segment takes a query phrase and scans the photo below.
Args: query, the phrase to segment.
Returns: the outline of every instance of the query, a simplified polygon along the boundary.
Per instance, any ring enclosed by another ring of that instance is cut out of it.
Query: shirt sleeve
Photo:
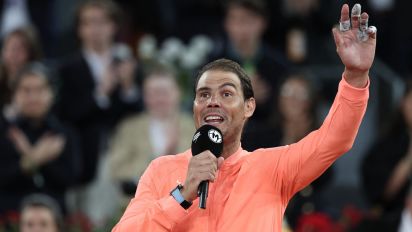
[[[188,215],[188,211],[184,209],[171,195],[161,196],[158,192],[156,186],[158,186],[155,177],[154,179],[155,170],[159,168],[155,159],[149,166],[141,178],[139,182],[135,197],[131,201],[122,217],[118,223],[113,229],[112,232],[138,231],[171,231],[176,224]]]
[[[283,200],[286,202],[298,191],[299,191],[321,175],[333,162],[352,147],[367,106],[367,101],[369,97],[369,79],[366,88],[358,88],[352,87],[343,77],[339,84],[338,92],[327,116],[322,125],[319,129],[314,131],[298,142],[284,147],[281,153],[276,170],[273,170],[272,176],[275,178],[279,176],[277,172],[281,171],[281,188]]]

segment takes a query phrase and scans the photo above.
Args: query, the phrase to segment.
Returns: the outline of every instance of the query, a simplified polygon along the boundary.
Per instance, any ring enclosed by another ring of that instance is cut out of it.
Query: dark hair
[[[3,41],[3,46],[7,40],[14,36],[18,36],[22,39],[24,44],[28,51],[28,59],[29,61],[38,60],[42,58],[43,56],[42,49],[40,44],[38,35],[37,30],[33,27],[22,27],[14,30],[8,33],[5,37]]]
[[[121,20],[120,21],[122,15],[120,7],[114,2],[111,0],[88,0],[84,2],[77,8],[76,15],[76,25],[79,26],[81,21],[81,15],[83,11],[87,8],[97,8],[101,9],[106,12],[107,15],[111,21],[117,25],[119,25]]]
[[[196,96],[196,89],[200,78],[206,71],[213,70],[217,70],[221,71],[230,72],[236,74],[240,80],[244,99],[246,100],[254,97],[254,93],[251,82],[250,78],[239,64],[231,60],[222,58],[224,59],[219,59],[211,62],[202,67],[198,73],[196,77],[194,88],[194,92]]]
[[[256,14],[261,16],[265,19],[268,20],[269,18],[269,13],[266,6],[265,2],[262,0],[228,0],[225,5],[225,7],[226,13],[231,7],[236,6],[238,6],[248,10],[255,13]]]
[[[28,62],[36,61],[41,59],[43,55],[40,43],[38,38],[37,31],[32,27],[23,27],[14,30],[8,33],[4,38],[2,42],[2,45],[4,49],[6,41],[15,36],[19,37],[23,41],[24,45],[28,52]],[[7,104],[10,100],[11,96],[10,85],[9,87],[10,81],[10,77],[3,62],[1,62],[0,67],[0,106],[3,104]]]
[[[33,62],[25,66],[20,70],[19,71],[14,79],[11,84],[11,92],[13,96],[24,78],[31,74],[38,76],[45,79],[47,86],[52,90],[50,91],[54,92],[54,84],[51,77],[50,72],[42,63],[38,62]]]
[[[32,208],[37,207],[46,208],[51,211],[53,217],[58,229],[58,231],[63,231],[64,221],[62,211],[56,200],[47,195],[43,194],[31,194],[23,199],[21,206],[21,212],[23,213],[24,210],[28,208]]]

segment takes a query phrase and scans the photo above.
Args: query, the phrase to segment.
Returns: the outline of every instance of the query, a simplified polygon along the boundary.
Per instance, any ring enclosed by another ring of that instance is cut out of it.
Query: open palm
[[[358,37],[358,33],[360,33],[359,27],[360,21],[367,21],[369,17],[367,13],[363,13],[360,18],[352,16],[351,22],[353,27],[350,30],[342,32],[335,28],[333,29],[333,33],[337,49],[337,52],[340,58],[346,69],[359,72],[367,72],[372,65],[374,58],[375,54],[376,40],[376,31],[372,28],[367,28],[366,36],[369,37],[365,41],[361,41]],[[343,4],[341,12],[341,22],[349,20],[349,7],[347,4]]]

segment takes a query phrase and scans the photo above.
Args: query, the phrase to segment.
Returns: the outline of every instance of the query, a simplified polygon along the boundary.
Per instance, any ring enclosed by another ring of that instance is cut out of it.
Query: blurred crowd
[[[338,23],[341,5],[346,2],[352,6],[356,1],[300,0],[178,0],[125,1],[121,0],[45,0],[39,1],[17,0],[0,0],[0,24],[1,46],[0,77],[0,231],[110,231],[135,193],[139,178],[150,162],[158,156],[178,153],[190,148],[191,139],[195,130],[192,117],[193,88],[194,76],[201,66],[217,58],[229,58],[239,63],[252,79],[258,109],[243,130],[242,147],[247,150],[291,144],[298,141],[321,124],[334,97],[343,70],[331,34],[331,28]],[[340,159],[312,184],[299,192],[290,202],[284,218],[285,231],[341,232],[346,231],[412,231],[412,28],[406,25],[412,2],[405,0],[366,0],[360,2],[370,16],[370,24],[378,28],[377,55],[372,69],[369,106],[353,149]]]

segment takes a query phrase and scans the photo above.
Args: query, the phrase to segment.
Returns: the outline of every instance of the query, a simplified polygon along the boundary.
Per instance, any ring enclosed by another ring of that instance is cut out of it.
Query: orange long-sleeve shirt
[[[237,151],[224,161],[219,170],[215,182],[209,184],[209,193],[206,210],[199,209],[197,199],[188,210],[184,210],[169,194],[178,184],[185,181],[189,161],[192,156],[190,150],[177,155],[160,157],[151,163],[140,180],[135,197],[130,203],[123,216],[112,232],[153,231],[191,231],[195,232],[234,231],[281,231],[283,215],[288,202],[295,193],[306,186],[319,176],[341,155],[350,149],[353,143],[366,108],[369,95],[368,86],[364,88],[353,88],[342,78],[337,95],[328,115],[320,128],[307,136],[297,143],[280,147],[265,149],[248,152],[239,147]]]

